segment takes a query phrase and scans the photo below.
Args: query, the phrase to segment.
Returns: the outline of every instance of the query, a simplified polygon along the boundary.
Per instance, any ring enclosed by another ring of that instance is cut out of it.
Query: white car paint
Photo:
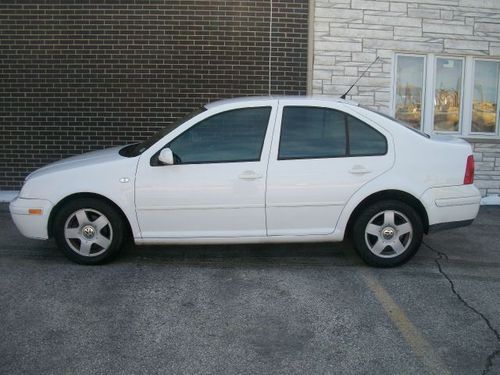
[[[281,127],[276,125],[273,138],[274,142],[269,160],[266,202],[268,235],[276,236],[291,235],[325,235],[332,234],[342,210],[353,194],[365,184],[389,170],[394,165],[394,147],[388,147],[387,155],[379,156],[347,157],[316,159],[306,159],[278,160],[278,144]],[[304,105],[295,99],[284,99],[279,101],[278,117],[276,123],[280,124],[284,107]],[[347,106],[341,102],[331,102],[329,107],[358,117],[352,106]],[[392,146],[392,135],[382,127],[368,119],[367,123],[383,134]],[[309,100],[308,106],[324,107],[324,102],[320,100]]]
[[[137,215],[141,228],[142,238],[160,238],[213,237],[266,236],[265,199],[267,167],[267,157],[261,157],[261,161],[253,162],[174,165],[167,167],[150,167],[150,158],[167,143],[196,123],[219,112],[237,108],[238,104],[232,103],[227,105],[213,107],[175,130],[141,156],[137,172],[135,194]],[[275,121],[277,106],[276,101],[271,103],[267,100],[254,100],[249,103],[241,102],[241,105],[257,107],[273,104],[263,148],[262,155],[268,155]]]
[[[28,176],[18,198],[10,204],[12,218],[24,236],[45,239],[49,237],[49,219],[55,207],[69,197],[83,193],[101,196],[111,201],[122,210],[129,223],[136,243],[228,243],[322,241],[339,241],[343,239],[348,222],[357,206],[373,194],[385,191],[402,191],[419,200],[425,209],[430,225],[471,220],[475,218],[479,209],[480,193],[473,185],[463,185],[467,155],[473,154],[470,145],[460,139],[438,138],[428,139],[382,116],[345,101],[326,98],[292,97],[267,97],[226,100],[206,105],[206,111],[189,120],[165,136],[139,156],[130,158],[120,156],[117,148],[94,152],[56,162],[38,170]],[[388,142],[388,152],[384,156],[296,160],[277,160],[280,127],[281,109],[286,105],[315,106],[338,109],[361,119],[384,135]],[[256,162],[182,165],[150,166],[150,159],[171,140],[204,118],[227,110],[262,105],[271,106],[272,110],[260,161]],[[29,209],[41,209],[41,215],[29,215]]]

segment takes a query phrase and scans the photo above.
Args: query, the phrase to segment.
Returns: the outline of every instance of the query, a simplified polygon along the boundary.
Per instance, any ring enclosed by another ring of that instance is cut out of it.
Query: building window
[[[499,66],[500,63],[496,61],[476,60],[474,71],[474,84],[472,110],[472,124],[471,133],[480,133],[495,134],[497,130],[498,117],[497,114],[498,92]]]
[[[420,130],[422,127],[423,89],[424,81],[425,57],[420,56],[397,55],[396,60],[396,78],[395,115],[394,117],[408,124],[412,127]]]
[[[436,56],[432,54],[424,55],[416,55],[396,54],[395,60],[393,96],[393,113],[395,117],[414,128],[423,130],[427,132],[446,133],[453,133],[463,136],[474,137],[499,136],[499,118],[498,113],[500,81],[500,61],[485,58]]]
[[[459,128],[461,112],[461,106],[463,66],[463,59],[443,58],[440,57],[436,59],[435,99],[434,102],[434,131],[458,132]]]

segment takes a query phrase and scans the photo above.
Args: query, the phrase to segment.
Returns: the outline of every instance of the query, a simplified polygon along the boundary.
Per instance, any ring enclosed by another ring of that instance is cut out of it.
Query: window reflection
[[[424,72],[424,65],[425,61],[423,56],[402,56],[397,56],[396,91],[396,99],[395,118],[404,122],[416,129],[421,129],[422,115],[423,86]]]
[[[463,63],[462,59],[436,58],[436,80],[434,106],[434,129],[437,131],[459,131],[460,118],[461,94]]]
[[[495,61],[484,61],[476,60],[475,64],[474,87],[472,123],[472,132],[491,133],[495,133],[497,121],[497,103],[498,81],[499,63]]]

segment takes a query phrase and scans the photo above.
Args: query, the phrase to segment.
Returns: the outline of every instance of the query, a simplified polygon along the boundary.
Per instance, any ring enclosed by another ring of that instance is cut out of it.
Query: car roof
[[[219,100],[205,104],[204,108],[209,109],[214,108],[221,105],[242,103],[250,103],[258,101],[260,102],[265,101],[272,101],[281,100],[294,101],[294,100],[302,102],[314,101],[333,102],[342,103],[350,105],[358,106],[358,103],[351,101],[346,100],[339,98],[335,98],[324,96],[300,96],[261,96],[239,97],[232,98]]]

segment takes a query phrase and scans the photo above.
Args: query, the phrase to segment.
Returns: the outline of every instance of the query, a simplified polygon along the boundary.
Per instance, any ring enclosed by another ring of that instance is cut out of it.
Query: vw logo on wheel
[[[82,229],[82,233],[84,237],[89,239],[93,238],[95,234],[95,230],[93,226],[87,225]]]

